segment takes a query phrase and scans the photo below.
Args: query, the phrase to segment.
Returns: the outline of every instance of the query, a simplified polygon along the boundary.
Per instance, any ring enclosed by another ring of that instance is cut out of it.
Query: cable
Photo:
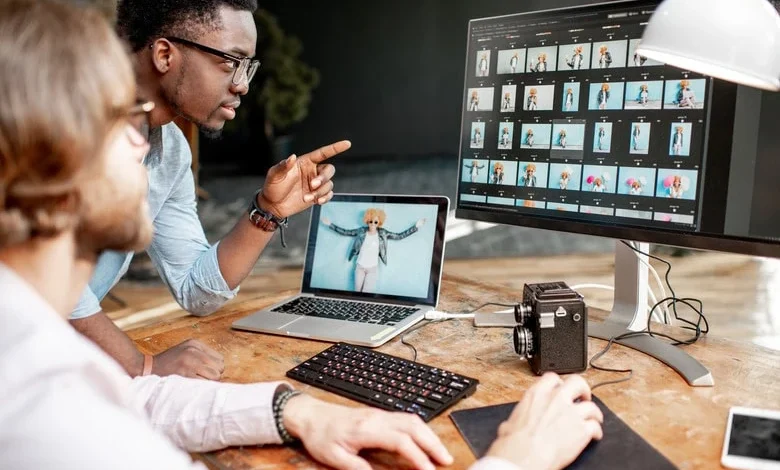
[[[488,302],[477,307],[467,312],[461,313],[451,313],[434,310],[426,312],[425,317],[426,320],[437,321],[455,319],[473,319],[476,315],[477,311],[487,306],[497,306],[512,307],[511,309],[502,313],[509,313],[514,311],[515,305],[500,303]],[[503,312],[495,312],[499,314]]]
[[[695,335],[693,342],[697,341],[701,335],[709,333],[709,327],[707,319],[703,314],[703,305],[700,300],[691,298],[678,299],[671,285],[669,278],[672,267],[668,261],[648,253],[645,253],[626,242],[621,241],[627,246],[638,253],[665,264],[667,268],[665,275],[665,281],[671,295],[663,299],[653,306],[653,310],[662,304],[667,304],[667,306],[671,306],[674,314],[674,319],[689,325],[689,327],[681,327],[688,330],[695,331]],[[679,317],[677,310],[677,303],[682,303],[690,307],[698,316],[698,320],[696,324]],[[689,303],[694,302],[698,304],[698,309]],[[688,340],[679,344],[693,344]],[[701,324],[703,320],[705,329],[701,330]],[[661,334],[649,332],[653,335],[659,335]],[[650,330],[648,321],[648,331]]]
[[[657,283],[661,292],[661,297],[666,299],[667,295],[664,286],[654,266],[641,257],[639,252],[636,246],[632,244],[630,247],[634,250],[638,260],[647,267]],[[672,325],[671,316],[668,309],[668,306],[664,305],[664,314],[663,323]],[[654,296],[651,288],[648,284],[648,291],[651,295],[651,299]],[[655,304],[656,300],[650,300]],[[660,322],[662,320],[656,320]]]
[[[591,390],[604,386],[629,381],[633,374],[633,369],[618,369],[608,368],[596,365],[595,361],[602,357],[608,352],[615,341],[643,335],[648,335],[654,338],[663,338],[669,340],[673,346],[680,346],[694,344],[701,336],[709,333],[709,324],[703,313],[703,304],[700,299],[686,298],[677,298],[669,279],[672,266],[668,261],[640,250],[626,242],[622,241],[628,247],[640,254],[656,260],[666,265],[665,280],[671,296],[662,299],[654,304],[648,316],[646,330],[635,332],[628,332],[612,337],[605,348],[590,359],[589,363],[592,368],[603,371],[619,373],[628,373],[629,375],[620,379],[601,382],[591,387]],[[658,308],[664,305],[671,306],[675,319],[691,326],[682,326],[683,329],[694,331],[694,336],[687,339],[679,339],[663,333],[652,331],[651,326],[652,316]],[[677,311],[677,303],[686,305],[697,314],[699,320],[695,323],[680,317]],[[702,330],[702,321],[705,325]]]
[[[572,290],[588,289],[589,288],[600,289],[614,291],[614,287],[612,286],[605,285],[601,284],[579,284],[571,287]]]
[[[497,306],[514,308],[517,304],[510,304],[491,302],[486,302],[488,303],[484,303],[468,312],[464,312],[467,313],[475,313],[483,308],[487,306]]]
[[[572,289],[578,291],[578,290],[590,288],[600,289],[614,291],[614,288],[615,287],[601,284],[581,284],[570,287]],[[654,305],[657,301],[656,298],[652,290],[648,287],[648,293],[651,301]],[[663,320],[658,314],[653,317],[659,322],[663,322]],[[648,312],[652,304],[647,306]]]
[[[475,313],[450,313],[433,310],[429,310],[431,311],[426,312],[424,317],[426,320],[437,321],[441,320],[458,319],[469,319],[475,317]]]
[[[418,353],[414,345],[405,341],[406,336],[411,333],[421,328],[437,321],[423,321],[417,325],[407,330],[401,335],[400,342],[409,348],[413,351],[413,357],[412,361],[417,363],[417,357]]]
[[[416,347],[412,344],[406,341],[406,337],[408,334],[432,323],[462,318],[473,318],[478,310],[488,306],[498,306],[515,308],[515,304],[510,304],[491,302],[486,302],[472,309],[471,311],[459,314],[452,314],[436,311],[431,311],[426,313],[424,321],[410,329],[407,330],[401,335],[400,342],[412,350],[413,354],[413,362],[416,362],[418,353]]]

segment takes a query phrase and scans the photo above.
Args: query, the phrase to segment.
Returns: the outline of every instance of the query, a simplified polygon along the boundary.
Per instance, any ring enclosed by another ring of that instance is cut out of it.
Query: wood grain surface
[[[656,360],[617,344],[599,363],[605,367],[634,368],[634,376],[630,381],[597,389],[596,393],[617,415],[663,454],[682,469],[705,469],[720,468],[719,460],[729,407],[735,405],[780,409],[780,390],[777,379],[780,368],[780,353],[744,342],[708,337],[685,349],[713,372],[715,388],[692,388],[672,370]],[[225,355],[225,382],[243,383],[284,379],[287,370],[327,347],[329,343],[236,331],[229,328],[233,321],[294,293],[286,292],[233,304],[207,318],[183,317],[127,332],[145,353],[156,353],[190,338],[197,338]],[[454,406],[453,410],[517,401],[536,379],[525,361],[512,351],[511,330],[498,328],[474,328],[470,320],[454,320],[429,325],[410,333],[405,339],[418,347],[418,361],[477,378],[481,381],[476,394]],[[310,459],[303,448],[270,446],[235,448],[194,456],[214,469],[311,469],[322,468]],[[517,289],[445,275],[439,309],[446,311],[467,311],[485,302],[513,302],[517,300]],[[429,423],[456,459],[453,469],[465,469],[474,461],[474,457],[446,413]],[[401,469],[410,467],[389,453],[369,451],[366,455],[377,469]],[[293,381],[293,385],[325,400],[352,406],[363,405]],[[411,359],[411,351],[396,338],[378,350]],[[615,374],[588,369],[583,376],[592,384],[615,378]],[[589,357],[607,345],[604,341],[589,339]],[[591,309],[591,319],[603,318],[605,312]]]

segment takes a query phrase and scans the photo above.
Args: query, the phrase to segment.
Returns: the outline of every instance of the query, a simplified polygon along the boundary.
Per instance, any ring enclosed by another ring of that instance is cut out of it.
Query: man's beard
[[[166,96],[166,99],[177,115],[196,125],[203,136],[214,141],[222,137],[222,128],[215,128],[207,126],[204,122],[196,118],[190,114],[184,111],[184,107],[180,105],[181,98],[178,91],[180,89],[181,81],[175,89],[178,90],[171,96]],[[216,113],[220,109],[218,107],[205,119],[207,119]]]

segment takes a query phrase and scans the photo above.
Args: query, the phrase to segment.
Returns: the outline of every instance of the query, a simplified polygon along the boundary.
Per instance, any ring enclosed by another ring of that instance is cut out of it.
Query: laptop
[[[328,204],[312,208],[301,291],[298,295],[232,323],[234,329],[334,342],[343,342],[370,347],[380,346],[422,320],[426,312],[435,309],[439,298],[449,198],[439,196],[336,194]]]

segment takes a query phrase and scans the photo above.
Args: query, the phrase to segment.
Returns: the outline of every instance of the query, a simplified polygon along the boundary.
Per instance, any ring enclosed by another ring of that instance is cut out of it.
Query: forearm
[[[131,380],[131,407],[143,411],[154,428],[165,435],[177,446],[191,452],[206,452],[232,446],[274,444],[282,443],[274,419],[272,407],[274,392],[283,383],[277,382],[246,384],[230,384],[173,376],[164,377],[148,376]]]
[[[80,333],[92,341],[112,357],[133,377],[142,374],[144,357],[136,347],[132,340],[114,324],[114,322],[103,312],[101,311],[91,316],[70,321],[71,325]]]
[[[242,217],[233,228],[221,241],[217,249],[217,256],[219,267],[223,277],[230,289],[235,289],[251,272],[261,254],[272,238],[275,232],[267,232],[254,226],[246,217]]]

